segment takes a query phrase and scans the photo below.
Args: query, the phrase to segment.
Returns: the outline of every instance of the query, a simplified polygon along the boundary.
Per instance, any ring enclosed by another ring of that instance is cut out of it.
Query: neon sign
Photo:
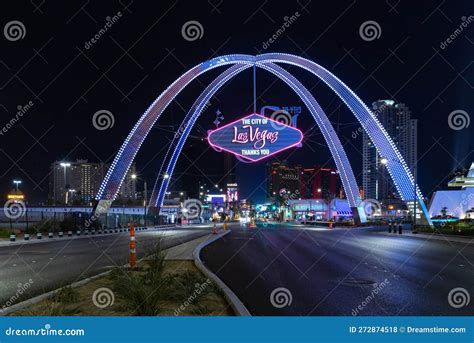
[[[303,138],[302,132],[295,128],[279,122],[259,114],[254,113],[214,130],[208,132],[208,138],[209,144],[218,151],[227,151],[247,160],[254,162],[261,160],[282,151],[300,144]]]
[[[24,200],[24,195],[22,194],[8,194],[7,197],[8,200]]]

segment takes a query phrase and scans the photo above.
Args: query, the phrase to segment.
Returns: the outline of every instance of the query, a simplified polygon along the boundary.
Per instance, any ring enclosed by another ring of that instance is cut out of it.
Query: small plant
[[[123,300],[125,307],[135,315],[149,315],[147,316],[157,315],[160,310],[159,304],[167,290],[166,283],[167,278],[163,276],[164,262],[164,255],[159,244],[156,249],[149,262],[149,267],[142,272],[136,271],[132,271],[122,267],[115,269],[111,274],[114,290],[119,297]]]
[[[31,226],[31,232],[34,233],[46,233],[52,230],[53,226],[53,223],[49,220],[43,220]]]
[[[73,303],[77,302],[79,299],[79,293],[74,289],[71,286],[67,286],[62,288],[53,296],[53,301],[60,303],[66,304]]]
[[[0,238],[9,238],[11,232],[10,229],[4,228],[0,228]]]
[[[59,223],[59,226],[62,231],[67,231],[71,230],[71,231],[76,229],[76,225],[75,220],[74,218],[67,216],[69,217],[64,218],[64,220]]]
[[[195,315],[201,315],[199,316],[206,315],[207,315],[213,311],[206,306],[199,303],[197,303],[191,307],[190,312]]]
[[[164,266],[165,256],[158,243],[154,252],[148,262],[147,267],[137,270],[132,270],[122,267],[114,269],[111,275],[114,292],[121,298],[124,309],[135,315],[142,315],[153,316],[159,314],[160,311],[166,309],[162,306],[170,301],[176,301],[182,303],[188,301],[192,307],[189,309],[191,313],[203,315],[210,312],[200,301],[212,293],[218,293],[214,285],[206,278],[198,273],[187,271],[180,273],[174,273],[170,274],[164,273]]]
[[[51,302],[44,306],[39,308],[35,308],[31,310],[27,310],[26,315],[31,316],[70,316],[79,313],[79,307],[75,307],[71,308],[68,307],[64,304],[55,302]],[[10,315],[16,315],[14,312]]]
[[[188,271],[185,272],[178,274],[173,274],[169,275],[168,279],[168,283],[170,286],[170,290],[167,294],[167,299],[171,300],[186,301],[192,294],[196,301],[202,298],[211,293],[216,291],[214,284],[202,275]]]

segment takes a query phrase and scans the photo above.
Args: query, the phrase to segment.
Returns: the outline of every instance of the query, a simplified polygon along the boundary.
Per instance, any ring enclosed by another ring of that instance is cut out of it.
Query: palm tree
[[[446,217],[447,215],[447,207],[442,207],[442,210],[441,208],[440,212],[442,216],[442,217]]]

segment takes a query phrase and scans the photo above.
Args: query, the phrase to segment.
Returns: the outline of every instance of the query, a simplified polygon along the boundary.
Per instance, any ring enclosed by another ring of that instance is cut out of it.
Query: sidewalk
[[[402,235],[392,233],[384,232],[375,232],[378,234],[388,236],[417,238],[421,239],[434,240],[439,240],[441,241],[452,242],[470,244],[474,244],[474,237],[460,236],[460,237],[452,235],[420,233],[414,234],[410,231],[405,231]]]
[[[165,255],[165,260],[194,260],[193,254],[196,248],[202,243],[212,239],[216,237],[216,235],[211,233],[209,234],[187,242],[178,245],[165,250],[164,251]],[[226,231],[219,230],[217,236],[221,236],[221,234]]]

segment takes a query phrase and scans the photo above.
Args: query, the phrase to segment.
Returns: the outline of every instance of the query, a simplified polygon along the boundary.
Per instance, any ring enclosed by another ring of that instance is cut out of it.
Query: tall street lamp
[[[22,182],[21,180],[13,180],[13,182],[16,186],[16,191],[18,194],[19,190],[19,184],[23,183]]]
[[[143,219],[144,221],[144,225],[146,228],[147,216],[147,184],[146,180],[143,180],[143,188],[144,186],[143,193],[143,199],[144,215]],[[135,183],[138,178],[137,174],[131,174],[131,178]],[[170,177],[166,174],[165,173],[164,178],[168,178]]]

